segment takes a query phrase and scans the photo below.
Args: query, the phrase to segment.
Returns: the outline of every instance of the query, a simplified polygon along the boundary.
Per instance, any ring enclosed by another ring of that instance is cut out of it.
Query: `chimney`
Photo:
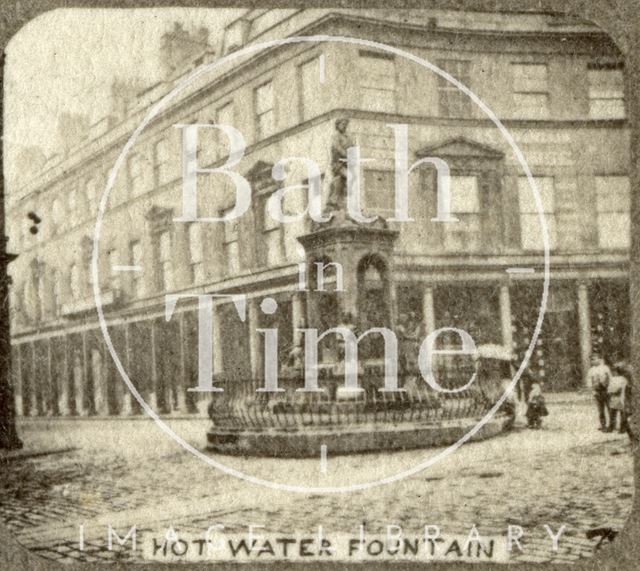
[[[164,79],[171,79],[182,74],[187,69],[198,63],[198,60],[211,53],[211,49],[209,45],[209,30],[205,27],[201,27],[192,32],[185,29],[181,23],[175,22],[172,29],[164,33],[161,38],[160,55],[160,61],[163,71]]]

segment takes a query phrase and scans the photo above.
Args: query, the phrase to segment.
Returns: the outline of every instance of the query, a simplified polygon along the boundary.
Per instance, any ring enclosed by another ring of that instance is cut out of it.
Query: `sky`
[[[161,76],[158,53],[162,34],[173,26],[173,22],[182,22],[188,31],[205,25],[210,31],[210,43],[216,47],[225,25],[243,13],[242,9],[205,9],[167,8],[163,9],[61,9],[46,13],[31,21],[14,36],[8,45],[5,72],[5,167],[10,181],[15,175],[15,157],[22,147],[39,145],[46,155],[54,154],[59,143],[57,137],[57,116],[63,112],[89,113],[92,122],[106,115],[110,105],[110,85],[115,78],[141,78],[145,84],[152,85]]]

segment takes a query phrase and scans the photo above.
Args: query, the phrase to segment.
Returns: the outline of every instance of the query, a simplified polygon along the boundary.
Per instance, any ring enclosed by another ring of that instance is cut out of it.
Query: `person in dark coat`
[[[528,428],[537,429],[541,428],[543,417],[548,415],[548,411],[546,407],[546,403],[543,395],[542,394],[542,383],[538,382],[534,382],[531,386],[528,401],[528,405],[526,413]]]

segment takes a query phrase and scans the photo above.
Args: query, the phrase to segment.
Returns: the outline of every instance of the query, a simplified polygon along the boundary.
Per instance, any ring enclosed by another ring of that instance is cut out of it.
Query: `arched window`
[[[382,258],[376,255],[367,255],[360,260],[357,273],[358,281],[358,320],[362,331],[377,327],[389,327],[391,323],[391,307],[389,301],[390,293],[389,289],[387,264]],[[384,342],[381,335],[369,335],[363,342],[362,354],[363,358],[378,358],[384,356]]]

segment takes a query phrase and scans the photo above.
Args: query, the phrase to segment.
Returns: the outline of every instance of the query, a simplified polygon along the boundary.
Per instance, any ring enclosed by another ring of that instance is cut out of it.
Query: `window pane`
[[[199,223],[193,223],[189,225],[189,242],[190,258],[190,263],[197,263],[201,262],[202,258],[202,229]]]
[[[395,202],[395,184],[394,173],[390,171],[365,170],[363,176],[362,180],[364,199],[363,210],[381,214],[393,211]]]
[[[227,265],[229,273],[232,275],[239,273],[240,268],[239,259],[239,255],[238,242],[236,241],[228,244],[226,249],[227,253]]]
[[[534,181],[539,192],[542,205],[543,212],[552,214],[555,210],[554,205],[554,181],[553,177],[534,177]],[[524,213],[537,214],[538,212],[534,198],[534,191],[531,187],[527,177],[519,177],[518,181],[520,213]]]
[[[544,93],[514,93],[514,111],[517,116],[521,118],[536,119],[545,119],[549,117],[548,98],[548,94]]]
[[[281,248],[281,236],[279,232],[270,232],[265,235],[266,240],[267,262],[268,266],[274,266],[278,265],[282,263]]]
[[[534,64],[522,63],[512,65],[514,81],[514,91],[519,92],[548,92],[547,68],[546,64]]]
[[[273,108],[273,99],[272,84],[273,83],[269,82],[255,89],[256,114],[261,114],[267,112]]]
[[[232,103],[228,103],[217,110],[216,123],[223,125],[234,126],[234,109]],[[216,158],[220,158],[227,155],[229,152],[229,141],[227,136],[225,133],[218,129],[216,133],[217,139],[217,143],[215,153]]]
[[[223,125],[234,126],[233,103],[228,103],[218,109],[216,122]]]
[[[590,90],[590,92],[603,92],[614,91],[621,92],[623,91],[624,81],[623,71],[619,69],[588,69],[588,79]]]
[[[262,212],[263,218],[263,230],[267,231],[277,229],[279,222],[273,218],[270,214],[268,210],[268,201],[269,203],[268,197],[262,198],[263,214]]]
[[[537,251],[544,250],[544,245],[542,235],[542,228],[539,214],[522,214],[520,219],[521,227],[521,243],[524,250],[535,250]],[[548,232],[550,249],[555,249],[557,241],[556,238],[556,223],[554,214],[545,214],[545,220]]]
[[[393,58],[382,57],[375,54],[361,54],[359,59],[360,67],[360,76],[359,83],[361,94],[361,101],[363,108],[372,111],[391,112],[395,112],[395,93],[396,89],[395,62]]]
[[[267,137],[274,132],[274,116],[272,111],[268,111],[258,116],[258,137],[263,138]]]
[[[480,211],[479,199],[477,181],[477,177],[473,176],[449,176],[451,201],[451,213],[476,213]]]
[[[470,100],[464,93],[453,84],[438,74],[437,78],[439,98],[439,111],[441,116],[450,117],[466,117],[470,116],[472,112],[472,108]],[[437,66],[467,86],[470,86],[470,62],[465,60],[437,60]]]
[[[470,75],[470,62],[467,60],[438,60],[437,63],[438,67],[468,87]],[[438,76],[438,83],[439,87],[456,89],[458,88],[445,78],[439,75]]]
[[[160,258],[162,261],[166,261],[170,260],[171,256],[171,241],[170,237],[169,232],[163,232],[160,236],[160,250],[159,248],[160,254]]]
[[[629,178],[625,176],[608,176],[606,177],[596,177],[597,209],[598,212],[630,212],[630,185]]]
[[[361,88],[362,107],[368,111],[389,112],[393,112],[395,109],[395,93],[386,89]]]
[[[202,263],[192,264],[193,272],[193,277],[194,283],[198,284],[199,283],[203,283],[205,280],[204,267]]]
[[[142,264],[142,250],[141,245],[139,241],[135,241],[130,244],[132,266],[133,265],[138,266]]]
[[[70,271],[70,284],[71,294],[72,298],[77,299],[80,297],[80,278],[78,266],[76,264],[72,264]]]
[[[234,219],[229,221],[223,222],[224,226],[224,230],[225,242],[232,242],[238,240],[238,232],[239,224],[238,217]],[[225,214],[231,211],[229,209]]]
[[[479,214],[457,214],[458,222],[448,222],[443,224],[444,232],[444,246],[446,251],[469,252],[478,250],[480,246],[480,230],[481,226]]]
[[[74,215],[76,214],[77,202],[77,190],[73,189],[69,192],[68,199],[68,205],[70,213],[70,214]]]
[[[379,56],[375,55],[366,55],[360,54],[360,60],[361,68],[364,72],[361,77],[359,85],[379,88],[381,82],[387,85],[389,89],[393,89],[395,84],[395,62],[393,58],[386,57],[383,55]]]
[[[591,99],[589,103],[589,117],[593,119],[624,119],[626,114],[624,99],[621,97],[617,99]]]
[[[628,213],[620,213],[602,212],[598,214],[598,226],[599,244],[602,249],[627,249],[630,245],[630,217]]]
[[[302,105],[302,118],[305,120],[319,114],[321,109],[319,93],[320,81],[320,69],[319,58],[315,58],[301,65],[300,70]]]

